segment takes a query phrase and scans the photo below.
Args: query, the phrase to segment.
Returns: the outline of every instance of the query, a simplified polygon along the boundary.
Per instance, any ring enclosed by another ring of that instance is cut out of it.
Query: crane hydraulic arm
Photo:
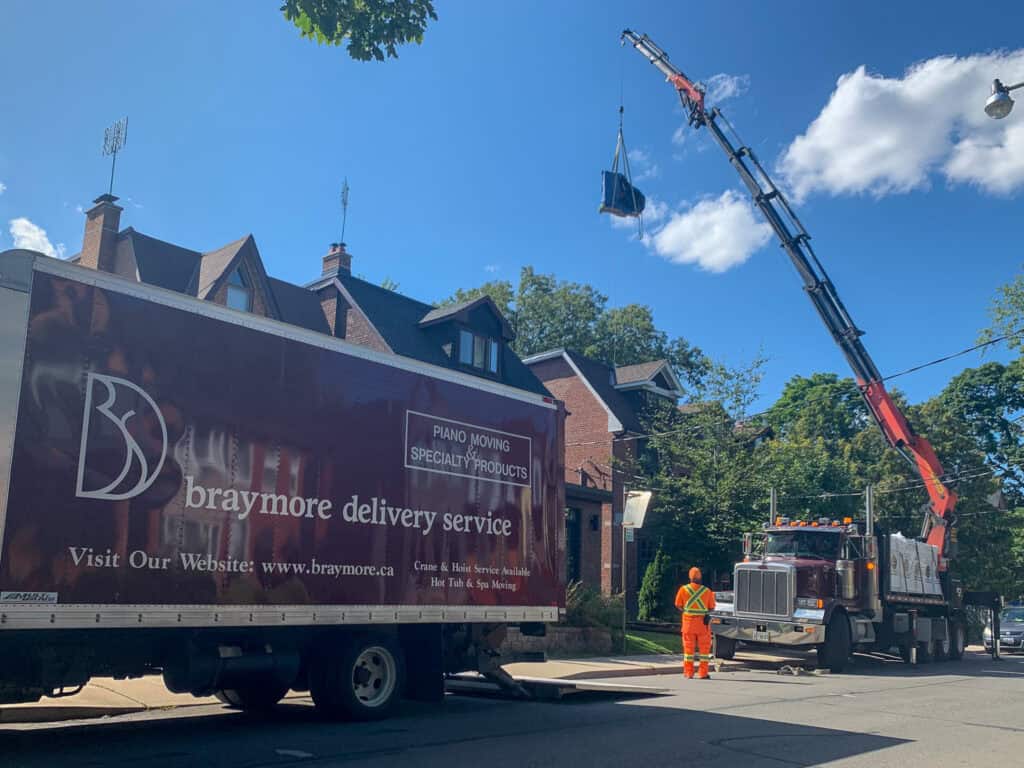
[[[645,35],[625,30],[621,36],[648,59],[677,90],[690,124],[695,128],[706,127],[726,155],[750,193],[754,202],[774,231],[803,281],[804,289],[832,337],[847,359],[868,408],[888,442],[916,468],[929,495],[930,507],[923,524],[921,537],[938,548],[940,567],[945,571],[947,559],[953,556],[955,548],[955,516],[956,494],[944,484],[944,470],[931,445],[924,437],[916,434],[885,388],[883,378],[860,339],[864,333],[857,328],[810,245],[810,237],[786,200],[749,147],[743,145],[719,109],[705,110],[705,90],[671,63],[666,53]],[[735,145],[723,128],[723,124],[737,141]]]

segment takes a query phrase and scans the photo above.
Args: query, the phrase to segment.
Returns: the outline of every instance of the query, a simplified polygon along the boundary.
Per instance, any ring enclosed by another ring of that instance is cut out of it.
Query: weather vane
[[[347,219],[347,210],[349,203],[349,193],[350,189],[346,177],[343,182],[341,193],[342,219],[341,242],[344,245],[345,237],[345,231]]]
[[[108,193],[112,196],[112,192],[117,153],[125,146],[127,135],[127,116],[116,122],[105,130],[104,135],[103,150],[103,156],[112,156],[112,163],[109,189]]]

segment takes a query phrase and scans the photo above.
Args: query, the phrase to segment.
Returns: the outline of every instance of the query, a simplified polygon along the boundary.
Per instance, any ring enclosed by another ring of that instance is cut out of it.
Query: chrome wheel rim
[[[397,664],[391,652],[382,646],[371,646],[364,649],[356,659],[353,667],[351,680],[354,694],[361,704],[370,708],[381,706],[389,701],[395,689],[397,674]]]

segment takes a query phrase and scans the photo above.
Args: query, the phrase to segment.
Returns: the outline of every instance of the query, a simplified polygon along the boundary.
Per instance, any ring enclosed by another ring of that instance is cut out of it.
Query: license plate
[[[770,637],[769,632],[765,631],[759,631],[755,630],[753,637],[754,641],[769,642]]]

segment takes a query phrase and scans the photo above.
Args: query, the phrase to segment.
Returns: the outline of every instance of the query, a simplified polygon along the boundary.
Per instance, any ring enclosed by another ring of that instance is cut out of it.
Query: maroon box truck
[[[501,679],[499,647],[509,624],[536,635],[564,609],[563,474],[563,409],[552,399],[486,379],[357,346],[321,334],[17,249],[0,254],[0,705],[69,693],[96,676],[162,675],[171,691],[210,695],[247,710],[272,706],[290,689],[309,690],[317,706],[332,715],[371,719],[388,714],[399,698],[440,699],[446,674],[474,669]]]

